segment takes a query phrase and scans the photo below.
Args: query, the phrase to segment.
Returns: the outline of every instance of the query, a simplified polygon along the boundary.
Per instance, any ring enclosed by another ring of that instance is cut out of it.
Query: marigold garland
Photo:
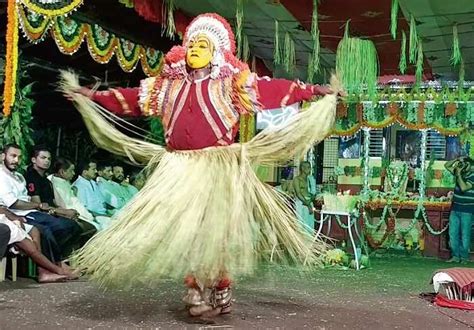
[[[115,52],[117,45],[118,41],[116,37],[112,34],[108,32],[98,25],[90,25],[86,24],[86,36],[88,49],[91,56],[96,62],[103,64],[108,63],[113,56]]]
[[[145,74],[149,76],[154,76],[158,75],[162,68],[162,63],[163,53],[155,49],[139,45],[125,39],[119,38],[97,25],[91,25],[77,21],[72,17],[65,17],[61,16],[52,18],[44,17],[38,14],[33,14],[39,16],[34,19],[28,16],[28,10],[19,5],[18,11],[21,25],[25,36],[30,42],[35,43],[42,41],[48,30],[51,29],[51,35],[54,39],[60,51],[65,54],[72,55],[80,49],[82,43],[86,38],[88,50],[92,58],[97,62],[103,64],[108,62],[116,54],[119,65],[126,72],[132,72],[136,67],[139,60]]]
[[[140,46],[130,41],[120,38],[116,54],[118,62],[123,71],[130,72],[135,69],[137,64],[140,57]]]
[[[46,3],[41,1],[29,0],[20,0],[21,3],[29,9],[35,12],[49,17],[58,16],[63,16],[77,9],[83,2],[83,0],[70,0],[50,1]]]
[[[43,40],[50,28],[53,22],[50,18],[36,13],[23,6],[17,6],[19,14],[19,21],[24,35],[30,42],[35,44]]]
[[[16,4],[15,0],[8,0],[7,7],[7,21],[6,44],[5,78],[4,82],[3,105],[3,113],[5,116],[9,116],[11,112],[11,108],[14,104],[16,92],[16,77],[18,61],[18,14],[16,8]]]
[[[55,22],[51,31],[57,46],[62,53],[69,55],[71,55],[78,51],[83,41],[87,31],[87,25],[80,23],[76,21],[71,18],[65,17],[58,17],[54,19],[54,23]]]
[[[384,119],[376,122],[370,121],[364,118],[364,107],[362,103],[356,103],[355,108],[351,108],[352,112],[355,116],[352,126],[345,128],[341,128],[340,124],[336,124],[336,128],[332,131],[332,135],[341,136],[352,136],[365,126],[372,129],[380,129],[391,125],[397,122],[406,128],[414,130],[433,129],[446,136],[454,136],[458,135],[464,131],[465,127],[461,125],[454,127],[444,127],[442,123],[436,122],[427,123],[425,119],[425,115],[427,104],[424,102],[420,102],[416,107],[418,119],[416,123],[408,121],[403,112],[403,108],[395,102],[389,102],[386,106]],[[458,111],[456,103],[447,103],[444,107],[450,106],[455,108],[447,111],[446,116],[450,115],[455,116]],[[347,118],[349,114],[342,116],[342,112],[341,105],[338,105],[338,122],[342,119]]]

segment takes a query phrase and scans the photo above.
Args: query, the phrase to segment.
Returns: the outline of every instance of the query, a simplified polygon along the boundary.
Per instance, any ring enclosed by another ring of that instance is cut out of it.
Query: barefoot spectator
[[[21,150],[19,146],[14,144],[7,144],[3,149],[1,157],[2,163],[0,167],[0,205],[4,205],[16,215],[27,219],[28,223],[38,228],[45,242],[47,242],[51,252],[50,259],[54,262],[60,262],[67,256],[73,246],[80,239],[81,228],[75,221],[60,217],[53,216],[55,210],[45,203],[32,202],[26,187],[26,182],[23,176],[17,172],[21,158]]]

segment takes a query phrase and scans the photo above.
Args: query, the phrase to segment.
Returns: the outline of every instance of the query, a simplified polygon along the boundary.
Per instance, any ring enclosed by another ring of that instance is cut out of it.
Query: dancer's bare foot
[[[203,314],[212,310],[212,307],[206,304],[200,304],[202,305],[194,306],[189,308],[189,314],[194,317],[198,316],[202,316]]]

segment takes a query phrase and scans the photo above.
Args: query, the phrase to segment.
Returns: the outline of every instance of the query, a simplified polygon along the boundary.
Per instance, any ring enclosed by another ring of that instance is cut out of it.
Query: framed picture
[[[411,168],[415,168],[420,166],[420,157],[421,153],[420,146],[420,142],[422,137],[420,131],[408,130],[398,130],[396,133],[396,143],[395,158],[407,162]]]
[[[339,158],[348,159],[356,159],[360,158],[361,150],[361,136],[360,132],[353,136],[347,137],[340,137],[339,142]]]
[[[446,137],[446,160],[452,160],[462,156],[466,156],[467,155],[467,151],[465,147],[463,147],[459,138],[459,137],[454,136],[456,137]]]

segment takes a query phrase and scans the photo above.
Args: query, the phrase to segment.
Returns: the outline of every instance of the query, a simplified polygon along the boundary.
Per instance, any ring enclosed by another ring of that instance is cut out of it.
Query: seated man
[[[114,176],[111,165],[104,163],[99,163],[97,166],[98,176],[96,181],[102,195],[106,204],[108,211],[113,214],[118,211],[126,204],[127,200],[126,196],[124,194],[124,190],[119,183],[113,180]]]
[[[56,202],[60,207],[72,209],[76,210],[79,214],[79,219],[87,222],[93,225],[98,231],[106,228],[110,221],[110,217],[100,216],[95,216],[90,212],[87,209],[81,201],[76,196],[71,183],[72,178],[75,176],[75,165],[66,159],[58,158],[55,162],[53,167],[54,173],[48,177],[53,186],[55,199]]]
[[[7,144],[3,149],[2,156],[2,164],[0,167],[0,204],[9,208],[12,212],[18,216],[25,217],[29,224],[33,225],[39,229],[43,238],[43,243],[44,249],[49,251],[48,258],[54,262],[61,262],[68,254],[71,247],[80,239],[81,228],[75,221],[61,217],[53,217],[54,209],[50,208],[48,204],[44,203],[39,203],[31,201],[26,188],[26,182],[23,176],[17,172],[21,157],[21,150],[19,146],[14,144]]]
[[[0,223],[0,260],[2,259],[6,252],[10,239],[10,230],[8,226],[2,223]]]
[[[13,214],[6,212],[6,214],[0,214],[0,228],[5,225],[9,231],[7,245],[14,245],[32,259],[38,266],[38,282],[43,283],[48,283],[62,281],[69,279],[75,279],[78,277],[70,270],[56,265],[40,252],[40,248],[32,240],[25,230],[21,228],[22,223],[18,225],[16,220],[8,219]],[[5,253],[5,249],[1,246],[5,243],[1,242],[2,238],[0,236],[0,259]],[[31,229],[36,231],[36,228]]]
[[[127,203],[138,193],[138,189],[132,183],[131,185],[131,180],[130,176],[125,176],[123,167],[120,165],[113,165],[113,180],[119,184],[120,184],[121,191],[126,202]],[[133,182],[140,184],[139,182],[140,178],[138,173],[134,178]],[[143,187],[144,181],[142,185]]]
[[[131,176],[124,181],[126,181],[132,185],[126,185],[127,189],[129,190],[132,197],[138,193],[144,186],[146,182],[146,177],[143,171],[135,171],[137,172],[133,172]]]
[[[79,164],[78,169],[79,176],[73,184],[73,186],[77,191],[77,197],[90,213],[91,213],[95,216],[110,216],[107,210],[104,198],[95,180],[97,176],[97,165],[95,161],[91,161]]]
[[[38,203],[47,203],[51,208],[53,214],[59,216],[76,221],[77,221],[83,230],[82,239],[85,243],[96,231],[96,227],[79,219],[79,213],[77,210],[58,207],[55,199],[54,192],[51,182],[46,178],[46,171],[49,170],[51,163],[51,154],[49,150],[43,146],[36,146],[33,151],[33,155],[31,159],[32,164],[28,168],[25,177],[28,189],[28,195],[31,196],[31,201]]]

